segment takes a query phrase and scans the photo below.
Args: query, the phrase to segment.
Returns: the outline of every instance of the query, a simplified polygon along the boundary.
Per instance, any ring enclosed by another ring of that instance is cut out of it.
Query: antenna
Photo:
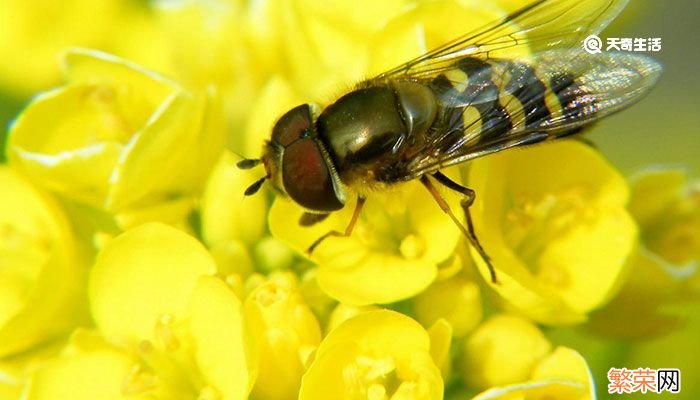
[[[243,169],[245,170],[250,169],[260,164],[262,160],[258,159],[244,159],[238,162],[237,161],[237,166],[239,169]]]

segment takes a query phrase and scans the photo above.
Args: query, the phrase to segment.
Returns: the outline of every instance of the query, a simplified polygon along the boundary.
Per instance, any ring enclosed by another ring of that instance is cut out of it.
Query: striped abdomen
[[[435,123],[433,134],[440,136],[440,145],[436,152],[442,154],[449,153],[463,146],[477,147],[526,130],[535,130],[549,127],[556,121],[572,120],[581,117],[587,110],[585,91],[575,80],[572,73],[563,71],[554,74],[519,61],[505,60],[494,60],[484,61],[472,58],[464,58],[455,63],[455,67],[442,73],[427,84],[435,93],[441,108],[440,117]],[[561,131],[552,136],[564,136],[568,131]]]

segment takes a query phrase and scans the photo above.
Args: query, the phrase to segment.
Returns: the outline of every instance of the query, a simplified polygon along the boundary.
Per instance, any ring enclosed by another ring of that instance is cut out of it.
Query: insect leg
[[[475,193],[473,190],[458,184],[450,179],[439,171],[432,175],[437,181],[452,190],[457,191],[466,197],[460,202],[465,214],[467,224],[466,228],[456,217],[446,202],[426,175],[421,176],[420,180],[436,201],[442,210],[449,215],[452,220],[476,250],[487,265],[493,284],[498,283],[495,270],[490,261],[488,256],[475,235],[471,216],[468,208],[472,205],[475,198]]]
[[[472,236],[476,238],[469,209],[469,208],[473,203],[476,197],[474,190],[463,186],[455,182],[439,171],[438,171],[433,174],[433,176],[438,182],[452,190],[461,194],[465,197],[460,203],[465,213],[468,231]]]
[[[307,250],[307,254],[311,255],[315,248],[324,240],[329,237],[333,236],[346,237],[351,235],[355,225],[358,219],[366,199],[362,196],[358,196],[354,211],[350,221],[344,232],[335,231],[335,230],[327,232],[327,233],[320,237],[311,244]]]

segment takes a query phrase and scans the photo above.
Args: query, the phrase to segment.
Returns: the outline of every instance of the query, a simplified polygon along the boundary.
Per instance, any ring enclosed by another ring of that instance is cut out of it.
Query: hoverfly
[[[538,0],[501,20],[458,38],[391,70],[364,81],[317,113],[308,103],[292,108],[277,121],[259,159],[244,159],[237,165],[245,170],[263,162],[267,174],[247,189],[245,195],[254,194],[267,179],[275,189],[308,210],[300,220],[300,225],[310,225],[343,208],[349,193],[363,193],[367,187],[379,190],[393,184],[418,179],[457,226],[489,267],[492,282],[496,282],[495,271],[474,232],[468,209],[475,199],[474,191],[455,182],[440,172],[443,168],[514,147],[530,145],[579,133],[585,126],[630,105],[647,93],[659,78],[662,68],[655,60],[642,55],[627,53],[585,53],[582,48],[584,37],[600,32],[624,7],[629,0]],[[460,222],[436,188],[435,182],[461,194],[466,224]],[[345,232],[332,231],[310,244],[309,253],[328,236],[350,236],[365,202],[364,194],[357,194],[358,200]],[[516,57],[499,56],[505,50],[528,56]]]

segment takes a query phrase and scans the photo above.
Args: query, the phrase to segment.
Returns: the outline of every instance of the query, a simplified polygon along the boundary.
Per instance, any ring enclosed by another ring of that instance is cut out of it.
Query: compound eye
[[[333,186],[333,178],[321,152],[315,141],[311,139],[299,139],[285,149],[283,157],[282,168],[283,185],[288,195],[301,206],[314,211],[335,211],[343,208],[343,201]]]
[[[273,129],[272,136],[272,141],[277,143],[286,148],[295,141],[310,133],[312,121],[310,108],[308,104],[303,104],[292,109],[285,114],[278,120]]]

